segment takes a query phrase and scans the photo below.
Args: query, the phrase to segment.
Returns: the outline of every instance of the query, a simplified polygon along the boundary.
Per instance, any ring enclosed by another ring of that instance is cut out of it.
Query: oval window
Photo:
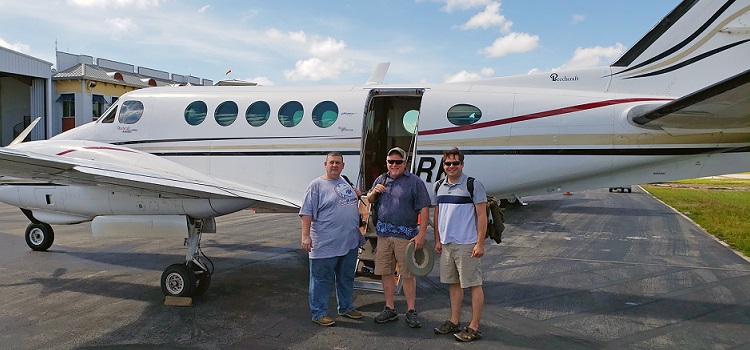
[[[313,109],[312,118],[314,124],[321,128],[325,128],[329,127],[334,124],[337,119],[338,115],[338,107],[334,102],[330,101],[325,101],[320,103]]]
[[[215,114],[215,119],[218,124],[222,126],[227,126],[232,124],[236,120],[238,113],[238,107],[236,103],[232,101],[225,101],[219,105],[216,109]]]
[[[466,104],[458,104],[450,108],[447,113],[447,118],[452,124],[460,126],[473,124],[480,120],[482,115],[481,110],[474,106]]]
[[[207,114],[207,108],[206,104],[202,101],[195,101],[186,107],[184,114],[186,122],[191,125],[195,126],[200,124],[204,121]]]
[[[270,114],[270,108],[267,102],[263,101],[257,101],[252,104],[247,108],[246,113],[246,119],[248,123],[252,126],[257,127],[264,125],[269,118]]]
[[[412,135],[416,133],[417,125],[419,114],[419,110],[408,110],[404,115],[402,123],[405,130]]]
[[[300,102],[295,101],[291,101],[284,104],[279,110],[278,117],[279,121],[283,126],[288,127],[293,127],[299,124],[303,116],[303,108]]]
[[[144,108],[143,104],[139,101],[125,101],[122,105],[120,109],[120,113],[118,119],[119,122],[125,124],[132,124],[137,122],[141,117],[143,113]]]

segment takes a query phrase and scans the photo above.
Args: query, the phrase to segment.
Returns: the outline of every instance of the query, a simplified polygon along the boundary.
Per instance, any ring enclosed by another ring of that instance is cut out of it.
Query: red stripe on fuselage
[[[518,122],[523,121],[542,118],[575,112],[624,103],[652,101],[669,101],[673,99],[661,98],[629,98],[627,99],[622,99],[608,100],[572,106],[513,117],[481,123],[430,130],[420,131],[418,135],[432,135],[455,132],[477,129]]]

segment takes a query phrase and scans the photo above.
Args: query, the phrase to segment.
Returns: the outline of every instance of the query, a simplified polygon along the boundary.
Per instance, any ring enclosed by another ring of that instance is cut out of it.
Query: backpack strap
[[[437,195],[437,193],[440,186],[444,183],[445,179],[444,177],[443,179],[437,180],[434,184],[434,191],[436,197]]]
[[[354,185],[353,184],[346,175],[341,174],[340,176],[348,183],[353,190],[355,189]],[[357,199],[361,202],[364,204],[364,201],[361,197]],[[355,193],[356,195],[356,190]]]
[[[472,200],[473,203],[474,195],[474,182],[475,178],[471,177],[468,177],[467,182],[467,188],[470,194],[470,197]]]

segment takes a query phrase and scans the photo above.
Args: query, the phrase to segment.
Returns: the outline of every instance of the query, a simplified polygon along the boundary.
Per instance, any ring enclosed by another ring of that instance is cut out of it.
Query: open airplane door
[[[387,151],[394,147],[400,147],[406,151],[407,159],[412,170],[416,159],[417,127],[420,107],[424,89],[414,88],[416,89],[372,89],[369,94],[363,127],[361,151],[360,177],[363,190],[369,190],[376,178],[387,170],[386,163]]]
[[[420,107],[424,89],[372,89],[369,94],[363,127],[359,175],[360,185],[364,193],[368,191],[377,177],[387,171],[386,161],[387,153],[392,147],[400,147],[406,151],[407,161],[412,171],[415,165],[417,140],[417,129]],[[367,217],[367,224],[363,232],[366,241],[359,253],[354,287],[358,289],[382,291],[382,284],[378,276],[374,274],[374,259],[377,240],[374,225],[371,219],[368,204],[365,204],[360,212]],[[397,293],[401,288],[400,280],[397,284]]]

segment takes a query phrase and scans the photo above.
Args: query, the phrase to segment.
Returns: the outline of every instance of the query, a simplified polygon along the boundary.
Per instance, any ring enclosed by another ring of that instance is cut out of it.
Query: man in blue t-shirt
[[[423,181],[418,177],[406,171],[406,155],[403,149],[396,147],[388,151],[386,160],[388,172],[376,179],[367,197],[370,204],[378,200],[378,204],[376,228],[378,239],[376,250],[374,274],[380,275],[385,298],[385,309],[375,317],[375,322],[382,323],[397,320],[398,316],[394,304],[396,281],[394,277],[397,265],[403,286],[404,294],[407,304],[406,323],[414,329],[422,326],[415,308],[416,290],[416,278],[404,264],[407,244],[415,241],[415,250],[421,249],[425,244],[430,202],[429,194]]]
[[[326,171],[324,175],[313,180],[307,188],[300,212],[302,231],[301,243],[302,249],[309,253],[310,276],[309,289],[309,304],[314,322],[324,326],[334,326],[335,322],[328,314],[328,300],[335,282],[338,311],[339,315],[358,320],[363,314],[353,306],[352,298],[358,248],[364,239],[359,229],[360,217],[358,209],[358,202],[361,192],[353,187],[340,176],[344,167],[343,156],[338,152],[330,152],[326,157],[324,165]]]
[[[442,163],[446,178],[436,189],[434,217],[433,223],[435,239],[435,251],[440,255],[440,281],[449,285],[449,292],[451,311],[450,319],[433,330],[439,334],[453,333],[456,339],[462,341],[471,341],[481,338],[481,334],[478,330],[483,308],[484,298],[480,265],[480,259],[484,254],[484,247],[487,224],[487,199],[485,189],[481,182],[473,180],[473,194],[468,187],[468,176],[463,173],[464,155],[457,147],[444,152]],[[459,321],[464,293],[462,288],[469,288],[471,292],[471,320],[468,327],[460,328]]]

